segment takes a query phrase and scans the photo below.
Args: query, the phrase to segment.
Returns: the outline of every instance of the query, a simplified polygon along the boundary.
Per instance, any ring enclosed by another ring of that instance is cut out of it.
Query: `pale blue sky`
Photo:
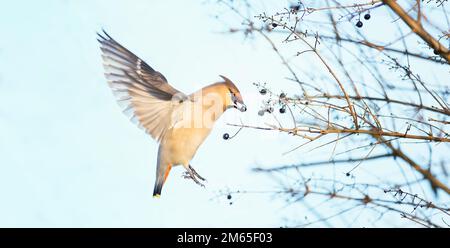
[[[274,183],[266,177],[256,175],[249,170],[254,166],[289,163],[324,157],[322,152],[282,154],[302,142],[274,132],[269,133],[253,130],[243,130],[234,140],[224,141],[221,136],[225,132],[234,133],[237,129],[224,125],[228,122],[238,123],[240,118],[254,120],[260,104],[258,100],[247,101],[250,110],[244,114],[233,110],[226,113],[198,152],[192,164],[200,174],[208,179],[206,190],[181,177],[182,168],[173,169],[164,187],[161,199],[155,200],[152,196],[158,144],[129,121],[120,111],[104,78],[99,46],[96,40],[96,32],[104,28],[113,37],[167,77],[170,83],[179,90],[189,93],[219,79],[218,74],[225,75],[234,81],[243,93],[244,99],[254,99],[254,82],[276,82],[278,87],[286,89],[293,86],[281,79],[287,72],[265,41],[247,41],[240,35],[233,36],[220,34],[227,26],[213,18],[217,11],[216,5],[193,1],[110,1],[90,0],[78,1],[48,0],[43,1],[2,1],[0,13],[0,137],[0,227],[161,227],[280,226],[284,217],[305,218],[301,206],[287,212],[282,201],[272,201],[270,196],[252,195],[234,196],[232,206],[224,197],[216,198],[219,190],[259,189],[271,189]],[[320,172],[330,176],[331,168]],[[265,117],[257,120],[264,124]],[[337,225],[347,222],[336,220]],[[338,175],[345,171],[339,169]]]
[[[231,206],[225,198],[213,199],[217,190],[248,188],[264,185],[264,178],[255,177],[249,170],[254,163],[264,161],[277,161],[285,145],[277,139],[278,147],[263,147],[262,137],[249,130],[241,133],[238,138],[225,142],[221,138],[224,131],[232,133],[236,129],[225,126],[222,120],[198,153],[193,162],[194,167],[208,180],[207,188],[203,189],[191,182],[181,178],[182,168],[173,170],[165,186],[161,200],[152,200],[157,144],[137,128],[122,115],[104,79],[101,57],[96,38],[96,32],[104,28],[115,38],[164,74],[174,86],[183,91],[190,92],[219,79],[218,75],[223,74],[234,80],[245,94],[255,90],[250,83],[267,78],[271,63],[255,63],[265,52],[248,46],[241,37],[231,37],[218,34],[224,26],[214,20],[210,6],[195,1],[151,1],[81,1],[2,1],[0,24],[0,147],[1,154],[0,193],[2,197],[0,207],[0,226],[54,227],[127,226],[169,227],[174,226],[276,226],[281,223],[275,207],[267,205],[266,198],[249,196],[242,197]],[[240,115],[233,111],[225,115]]]

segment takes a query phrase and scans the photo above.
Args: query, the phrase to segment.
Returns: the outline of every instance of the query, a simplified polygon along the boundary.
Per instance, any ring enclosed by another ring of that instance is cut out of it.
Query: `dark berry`
[[[230,138],[228,133],[224,133],[223,135],[223,139],[228,140]]]
[[[350,175],[349,171],[348,173],[347,171],[346,176],[349,177]]]
[[[356,24],[357,27],[360,28],[363,26],[363,22],[359,20]]]
[[[286,94],[285,93],[281,93],[279,97],[280,99],[281,97],[281,99],[286,97]]]
[[[436,50],[435,50],[432,52],[436,55],[439,55],[439,52]]]
[[[227,197],[228,201],[229,200],[232,198],[231,194],[228,194]]]
[[[369,20],[371,17],[372,16],[368,13],[367,12],[364,16],[365,21],[366,20]]]
[[[293,5],[289,7],[291,8],[291,9],[295,11],[299,11],[300,9],[300,5]]]
[[[273,28],[274,28],[278,26],[278,24],[274,23],[271,24]]]
[[[282,114],[286,112],[286,109],[283,107],[279,109],[279,112]]]
[[[267,92],[267,90],[265,89],[261,89],[260,92],[261,95],[265,95]]]

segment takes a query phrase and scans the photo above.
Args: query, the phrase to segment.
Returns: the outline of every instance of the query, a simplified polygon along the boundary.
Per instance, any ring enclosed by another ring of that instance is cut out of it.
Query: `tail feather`
[[[159,198],[160,197],[163,185],[163,184],[162,180],[157,180],[160,178],[158,177],[156,182],[155,183],[153,194],[154,199],[155,198]]]
[[[158,167],[157,173],[157,177],[155,183],[153,194],[154,199],[155,198],[159,198],[161,194],[163,186],[167,178],[172,167],[172,166],[173,165],[169,164],[165,166]]]

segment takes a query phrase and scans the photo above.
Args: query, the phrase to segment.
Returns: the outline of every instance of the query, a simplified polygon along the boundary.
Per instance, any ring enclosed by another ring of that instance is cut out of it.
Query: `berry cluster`
[[[269,100],[267,103],[268,106],[258,111],[258,115],[263,116],[265,112],[269,113],[273,113],[274,111],[274,107],[272,106],[271,105]],[[279,96],[279,104],[282,106],[279,108],[279,112],[283,115],[286,111],[286,105],[283,103],[282,103],[281,99],[283,99],[287,96],[286,95],[285,93],[281,93]],[[260,94],[264,95],[268,92],[267,91],[266,89],[262,89],[258,92],[260,92]]]
[[[357,23],[356,22],[356,27],[360,28],[363,27],[363,22],[359,19]],[[369,20],[371,17],[370,13],[366,13],[364,16],[364,18],[365,20]]]

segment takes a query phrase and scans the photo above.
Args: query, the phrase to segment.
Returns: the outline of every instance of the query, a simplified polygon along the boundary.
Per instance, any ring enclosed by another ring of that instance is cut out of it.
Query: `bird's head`
[[[226,108],[235,108],[241,111],[241,112],[245,112],[247,109],[246,105],[245,105],[241,94],[239,90],[236,86],[231,80],[224,76],[220,75],[221,78],[224,79],[224,85],[226,86],[227,90],[226,95],[227,93],[227,97],[225,98],[225,102]]]

